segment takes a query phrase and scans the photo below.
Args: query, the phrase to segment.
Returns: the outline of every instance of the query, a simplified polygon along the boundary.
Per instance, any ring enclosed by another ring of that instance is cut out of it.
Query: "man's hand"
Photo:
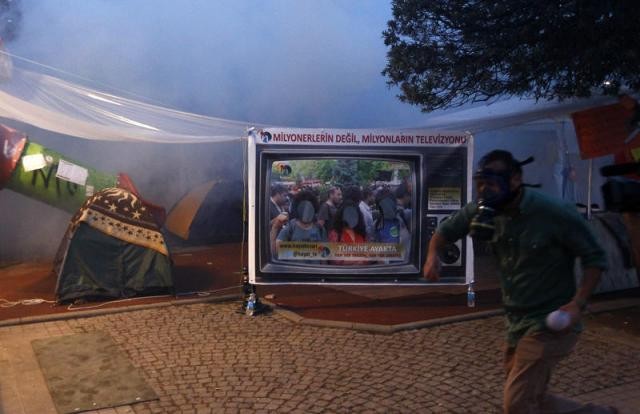
[[[567,330],[571,328],[580,321],[582,317],[582,313],[580,307],[574,299],[572,301],[560,307],[559,310],[565,311],[570,315],[571,321],[570,325],[566,328]]]
[[[280,214],[273,219],[272,218],[271,225],[272,229],[278,230],[282,228],[288,221],[288,214],[285,212],[281,212]]]
[[[281,212],[275,219],[278,223],[278,224],[281,228],[288,220],[288,213],[284,212]]]
[[[441,263],[438,254],[438,252],[442,250],[446,243],[446,241],[441,234],[437,232],[432,235],[427,251],[427,258],[423,268],[423,276],[427,281],[434,282],[438,281],[440,277]]]
[[[582,284],[573,299],[568,303],[558,309],[568,312],[571,318],[571,323],[570,327],[572,327],[582,319],[582,311],[588,299],[599,282],[602,272],[600,268],[588,267],[583,270]]]
[[[437,255],[433,255],[428,257],[423,268],[423,274],[424,278],[428,281],[435,282],[439,280],[440,276],[441,264],[440,260]]]

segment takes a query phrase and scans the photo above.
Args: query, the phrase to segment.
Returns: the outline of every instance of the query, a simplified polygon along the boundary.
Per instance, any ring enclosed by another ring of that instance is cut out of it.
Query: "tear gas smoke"
[[[185,4],[171,0],[143,0],[132,2],[114,2],[99,0],[89,2],[23,0],[11,2],[21,16],[13,36],[5,38],[10,53],[63,70],[49,74],[128,98],[148,97],[151,103],[205,115],[263,124],[309,127],[390,127],[419,125],[425,120],[418,109],[399,102],[380,73],[385,63],[386,50],[380,35],[391,16],[391,4],[384,2],[373,7],[366,1],[337,1],[314,4],[290,0],[278,2],[194,1]],[[241,180],[242,149],[240,144],[125,144],[89,141],[58,135],[28,126],[0,120],[29,134],[30,139],[91,167],[109,173],[125,172],[130,175],[143,197],[169,210],[191,187],[215,179]],[[16,258],[21,260],[52,257],[68,223],[68,214],[5,190],[0,192],[0,261]],[[220,194],[220,198],[236,197],[240,201],[240,194]]]

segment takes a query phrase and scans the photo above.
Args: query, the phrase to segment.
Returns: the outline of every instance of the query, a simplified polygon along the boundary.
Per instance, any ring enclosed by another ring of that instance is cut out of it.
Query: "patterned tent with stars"
[[[126,190],[119,188],[107,188],[91,196],[73,217],[60,245],[55,263],[55,270],[57,274],[56,297],[60,303],[84,297],[107,297],[118,298],[169,292],[173,286],[169,253],[163,236],[152,214],[136,195]]]

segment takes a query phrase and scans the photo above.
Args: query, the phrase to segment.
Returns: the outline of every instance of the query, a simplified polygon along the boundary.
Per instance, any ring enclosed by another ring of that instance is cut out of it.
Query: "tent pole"
[[[588,174],[588,180],[587,207],[587,219],[591,221],[592,215],[592,184],[593,162],[593,158],[589,159]]]

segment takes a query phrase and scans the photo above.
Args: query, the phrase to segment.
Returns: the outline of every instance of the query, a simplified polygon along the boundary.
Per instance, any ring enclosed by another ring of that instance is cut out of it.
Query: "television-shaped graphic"
[[[249,130],[247,147],[248,209],[249,216],[248,251],[249,282],[253,284],[297,284],[428,285],[422,274],[428,243],[438,224],[466,204],[471,195],[472,136],[465,133],[410,130],[331,130],[269,128]],[[473,265],[472,244],[468,238],[447,246],[441,257],[443,268],[439,284],[463,284],[473,282]]]

